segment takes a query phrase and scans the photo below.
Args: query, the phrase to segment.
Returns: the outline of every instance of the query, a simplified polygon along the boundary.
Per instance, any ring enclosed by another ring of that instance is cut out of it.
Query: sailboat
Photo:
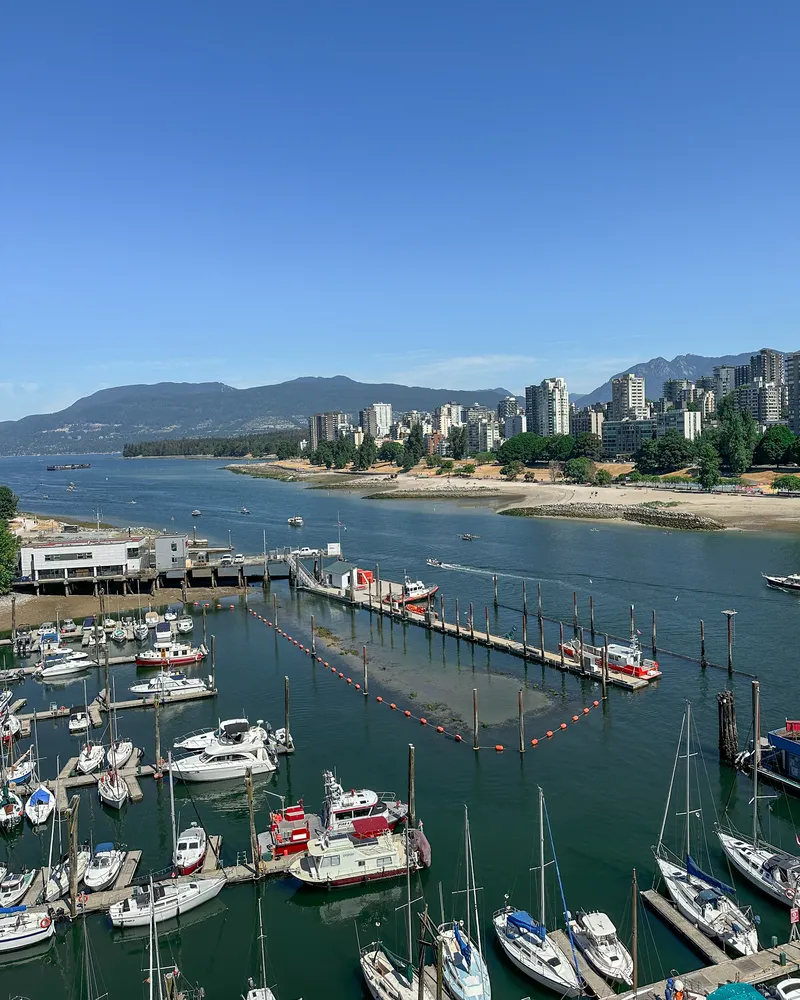
[[[539,787],[539,921],[529,913],[507,905],[493,914],[493,925],[500,945],[508,958],[516,968],[546,988],[553,990],[561,996],[578,997],[583,990],[577,973],[575,960],[571,961],[565,952],[547,933],[546,906],[544,830],[545,824],[545,807],[543,790]],[[553,848],[553,862],[559,872]],[[562,903],[566,909],[562,894]]]
[[[442,924],[438,929],[438,939],[441,944],[441,954],[443,982],[448,993],[456,1000],[491,1000],[491,987],[488,971],[483,957],[480,940],[480,928],[477,909],[477,889],[475,885],[472,851],[467,807],[465,805],[466,914],[466,922],[453,920]],[[476,939],[472,939],[473,921]]]
[[[129,788],[127,782],[118,772],[117,757],[121,755],[117,749],[116,728],[116,707],[110,714],[111,736],[111,747],[115,749],[114,763],[112,764],[109,756],[109,768],[98,778],[97,787],[99,800],[105,805],[120,810],[129,797]]]
[[[39,826],[45,823],[55,808],[56,798],[44,782],[40,780],[38,786],[29,797],[25,805],[25,814],[32,826]],[[38,777],[39,771],[38,730],[36,715],[34,714],[35,773]]]
[[[373,1000],[432,1000],[430,993],[424,984],[420,985],[418,973],[413,964],[411,879],[410,858],[408,843],[408,827],[405,831],[406,843],[406,859],[407,911],[406,930],[407,959],[403,960],[392,954],[379,940],[371,943],[360,949],[360,966],[368,989]]]
[[[681,914],[706,935],[741,955],[754,954],[759,948],[755,923],[737,904],[733,898],[736,891],[732,887],[701,870],[691,856],[691,819],[700,814],[700,810],[691,808],[691,704],[687,702],[675,759],[666,806],[657,845],[654,849],[655,860],[670,897]],[[685,849],[684,860],[670,857],[663,840],[684,733],[685,737],[686,782],[685,805]]]
[[[14,829],[23,819],[23,807],[22,800],[16,792],[14,783],[9,781],[4,752],[0,742],[0,831],[8,831]]]
[[[113,721],[113,731],[111,745],[106,755],[108,764],[117,770],[125,766],[132,755],[134,748],[132,740],[125,737],[120,737],[118,732],[115,687],[115,682],[112,678],[112,698],[114,705],[112,717]]]
[[[261,900],[259,899],[258,907],[259,917],[260,970],[261,982],[261,986],[256,986],[252,978],[248,980],[248,991],[243,1000],[275,1000],[275,996],[271,989],[267,986],[266,977],[266,969],[264,945],[264,938]]]
[[[735,868],[764,893],[791,907],[800,906],[800,858],[770,845],[761,838],[758,817],[758,775],[761,754],[760,733],[760,687],[758,681],[753,681],[753,742],[754,750],[752,760],[753,786],[752,801],[752,833],[750,838],[718,828],[716,832],[724,852]]]

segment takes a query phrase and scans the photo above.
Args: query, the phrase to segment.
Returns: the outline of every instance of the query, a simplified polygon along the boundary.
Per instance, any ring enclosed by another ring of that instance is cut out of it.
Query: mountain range
[[[446,401],[457,400],[466,405],[476,403],[493,407],[510,392],[503,388],[475,390],[437,389],[388,383],[374,384],[358,382],[342,375],[328,378],[304,377],[272,385],[238,389],[219,382],[140,384],[104,389],[82,398],[60,412],[28,416],[18,420],[0,422],[0,455],[105,453],[119,451],[125,443],[166,438],[238,435],[280,428],[304,428],[313,412],[340,410],[357,417],[358,411],[377,401],[391,403],[396,413],[414,409],[428,412]]]

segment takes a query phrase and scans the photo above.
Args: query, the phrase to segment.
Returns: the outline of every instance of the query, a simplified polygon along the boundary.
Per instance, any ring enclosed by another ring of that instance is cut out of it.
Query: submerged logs
[[[719,720],[719,751],[721,759],[729,763],[733,763],[738,753],[738,736],[736,718],[735,699],[733,691],[725,690],[717,694]]]

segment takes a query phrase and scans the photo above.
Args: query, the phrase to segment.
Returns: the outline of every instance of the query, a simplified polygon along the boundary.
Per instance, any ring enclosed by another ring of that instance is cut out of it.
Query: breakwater
[[[498,512],[507,516],[526,517],[565,517],[596,520],[600,519],[621,520],[670,529],[711,531],[724,530],[724,525],[714,519],[689,512],[669,510],[663,508],[640,505],[633,506],[617,504],[593,503],[572,503],[568,504],[548,504],[531,507],[522,507],[506,509]]]

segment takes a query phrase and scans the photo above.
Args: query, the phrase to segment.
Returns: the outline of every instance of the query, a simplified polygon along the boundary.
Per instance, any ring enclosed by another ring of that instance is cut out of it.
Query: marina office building
[[[112,538],[99,538],[91,536],[63,539],[41,540],[22,543],[20,547],[20,581],[29,583],[59,582],[70,594],[70,583],[91,582],[95,583],[100,580],[138,578],[143,567],[148,566],[149,556],[148,542],[146,536],[136,536]]]

